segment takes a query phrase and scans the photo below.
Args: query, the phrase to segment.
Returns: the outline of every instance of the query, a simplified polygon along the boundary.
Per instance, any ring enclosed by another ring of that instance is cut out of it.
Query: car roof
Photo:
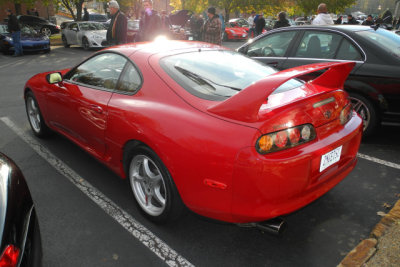
[[[279,28],[279,30],[284,30],[284,29],[288,30],[305,29],[326,29],[339,30],[345,32],[352,32],[370,30],[371,28],[370,26],[358,25],[298,25],[296,26],[287,27],[283,28]],[[274,31],[276,30],[278,29],[274,29]]]

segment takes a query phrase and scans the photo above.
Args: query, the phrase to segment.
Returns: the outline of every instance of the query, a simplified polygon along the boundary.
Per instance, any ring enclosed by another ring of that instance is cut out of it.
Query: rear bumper
[[[328,134],[324,137],[324,132],[333,126],[329,124],[316,129],[318,139],[310,143],[284,151],[263,155],[258,154],[254,148],[243,149],[238,155],[233,178],[232,221],[240,223],[262,221],[292,212],[303,207],[326,193],[347,176],[355,167],[357,160],[357,152],[362,138],[362,120],[355,114],[349,122],[334,133]],[[341,157],[339,161],[321,172],[319,170],[322,155],[325,154],[342,145]]]

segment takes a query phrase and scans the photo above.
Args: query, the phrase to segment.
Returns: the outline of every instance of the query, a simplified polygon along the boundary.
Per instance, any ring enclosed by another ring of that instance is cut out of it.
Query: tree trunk
[[[21,6],[21,4],[20,3],[16,3],[14,4],[15,10],[15,14],[18,15],[22,15]]]

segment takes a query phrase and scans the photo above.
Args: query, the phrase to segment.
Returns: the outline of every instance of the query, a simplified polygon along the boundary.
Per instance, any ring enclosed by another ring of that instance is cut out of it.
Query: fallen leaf
[[[383,217],[386,216],[386,213],[382,211],[378,211],[377,214],[378,215]]]

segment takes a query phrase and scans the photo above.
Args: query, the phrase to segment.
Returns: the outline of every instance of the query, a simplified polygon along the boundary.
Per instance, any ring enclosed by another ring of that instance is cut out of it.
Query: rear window
[[[218,50],[216,51],[202,51],[186,53],[166,57],[161,60],[161,65],[166,72],[186,90],[197,97],[209,100],[222,101],[236,94],[258,80],[277,72],[275,69],[233,51]],[[290,80],[277,89],[275,93],[301,86],[303,83],[298,80]]]
[[[359,35],[373,43],[378,46],[382,49],[395,56],[400,58],[400,36],[392,32],[386,30],[380,29],[379,29],[375,31],[363,31],[355,32]]]

